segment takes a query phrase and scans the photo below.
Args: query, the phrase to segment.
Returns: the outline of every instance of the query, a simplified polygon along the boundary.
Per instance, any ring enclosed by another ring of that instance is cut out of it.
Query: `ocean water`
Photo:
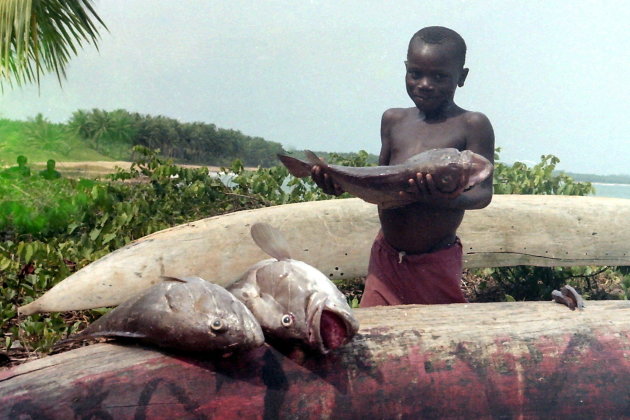
[[[592,183],[592,184],[596,191],[594,195],[597,196],[606,197],[623,198],[630,199],[630,184],[620,184],[598,183]]]

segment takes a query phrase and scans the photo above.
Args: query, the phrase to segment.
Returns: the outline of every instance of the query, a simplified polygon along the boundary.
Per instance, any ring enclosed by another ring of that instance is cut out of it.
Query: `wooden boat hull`
[[[254,263],[267,257],[251,239],[249,229],[254,222],[266,222],[281,230],[293,247],[292,256],[313,266],[332,278],[352,278],[365,275],[371,244],[380,226],[375,206],[356,199],[299,203],[245,211],[209,218],[164,230],[142,238],[88,265],[61,282],[36,301],[19,309],[26,315],[37,312],[64,311],[117,305],[137,293],[160,281],[160,276],[198,276],[224,287],[237,279]],[[595,197],[516,195],[496,195],[489,207],[482,210],[468,211],[458,232],[464,245],[464,263],[466,267],[491,267],[521,265],[559,266],[588,265],[630,265],[630,229],[618,229],[630,220],[630,200]]]
[[[157,419],[190,418],[200,419],[351,418],[363,419],[382,418],[630,418],[630,301],[587,302],[585,311],[570,311],[564,306],[549,302],[533,302],[381,307],[356,310],[362,327],[353,342],[325,356],[308,356],[299,363],[266,346],[245,355],[220,360],[164,353],[153,349],[131,345],[99,344],[52,356],[0,371],[0,418],[68,419],[73,418]]]

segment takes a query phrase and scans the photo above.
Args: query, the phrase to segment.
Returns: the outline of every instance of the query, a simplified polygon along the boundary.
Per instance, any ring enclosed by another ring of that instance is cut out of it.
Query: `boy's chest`
[[[455,148],[463,151],[466,147],[466,140],[465,131],[459,121],[446,121],[448,122],[428,124],[424,122],[401,123],[391,128],[390,135],[390,165],[400,163],[414,155],[429,150],[439,148]]]

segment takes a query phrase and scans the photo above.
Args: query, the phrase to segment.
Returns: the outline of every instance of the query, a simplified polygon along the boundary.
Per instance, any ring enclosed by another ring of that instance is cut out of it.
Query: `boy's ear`
[[[469,69],[467,68],[463,68],[459,78],[458,83],[457,82],[458,87],[463,87],[467,76],[469,71]]]

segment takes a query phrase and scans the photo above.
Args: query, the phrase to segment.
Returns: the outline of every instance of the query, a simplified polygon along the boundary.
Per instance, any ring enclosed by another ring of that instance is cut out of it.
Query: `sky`
[[[455,102],[463,108],[486,113],[493,125],[501,162],[538,163],[543,154],[553,154],[561,160],[556,168],[572,172],[602,174],[630,174],[630,120],[628,116],[630,49],[624,42],[630,41],[630,3],[625,0],[527,0],[388,0],[228,0],[96,0],[95,8],[110,30],[102,30],[98,51],[88,44],[70,63],[61,88],[54,74],[43,78],[40,85],[6,89],[0,96],[0,117],[24,120],[41,113],[51,121],[66,122],[77,109],[123,109],[144,114],[169,116],[184,122],[201,121],[280,143],[287,149],[306,149],[341,152],[364,151],[380,153],[380,117],[387,108],[413,106],[404,89],[404,63],[409,38],[422,27],[437,25],[450,27],[462,35],[468,46],[466,67],[471,68],[465,85],[456,91]]]

